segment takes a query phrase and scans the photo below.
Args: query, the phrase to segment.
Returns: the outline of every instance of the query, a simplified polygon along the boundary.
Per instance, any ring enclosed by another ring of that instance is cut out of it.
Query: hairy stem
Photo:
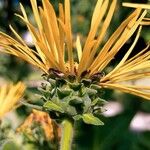
[[[68,120],[64,120],[62,123],[62,134],[60,146],[60,150],[71,150],[71,147],[73,135],[73,126],[72,122]]]

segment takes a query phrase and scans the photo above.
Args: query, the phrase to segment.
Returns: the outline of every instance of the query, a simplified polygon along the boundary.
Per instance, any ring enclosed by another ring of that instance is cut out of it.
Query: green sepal
[[[75,106],[81,104],[83,104],[83,100],[80,98],[76,96],[73,96],[69,102],[69,103],[71,106]]]
[[[69,115],[73,116],[78,114],[77,113],[76,109],[72,106],[67,106],[65,110],[65,113],[66,111]]]
[[[38,89],[41,93],[45,93],[50,91],[50,88],[46,86],[44,88],[42,87],[38,87]]]
[[[88,95],[89,94],[85,94],[83,98],[82,96],[82,98],[84,102],[84,113],[86,113],[89,109],[91,105],[91,100]]]
[[[97,98],[93,100],[91,104],[91,106],[92,106],[99,105],[97,106],[103,105],[108,102],[106,101],[105,100],[100,98]]]
[[[48,110],[53,111],[51,110],[59,112],[64,113],[64,110],[59,106],[51,101],[48,101],[42,106]]]
[[[89,88],[86,88],[86,91],[89,96],[93,96],[93,95],[97,94],[97,91],[93,89]]]
[[[37,89],[39,90],[41,94],[45,96],[45,98],[48,98],[50,96],[50,92],[45,90],[40,87]]]
[[[100,98],[102,96],[103,92],[102,87],[98,85],[97,80],[97,78],[99,74],[95,74],[91,79],[81,78],[79,82],[75,77],[76,76],[61,76],[64,74],[54,69],[51,69],[51,73],[56,75],[51,78],[51,76],[48,76],[45,85],[43,82],[42,87],[42,89],[40,89],[43,100],[45,103],[43,107],[42,108],[49,111],[50,114],[53,115],[53,118],[60,119],[65,118],[77,120],[82,119],[85,123],[97,125],[103,125],[103,124],[99,118],[95,117],[102,113],[102,108],[106,101]],[[46,83],[49,82],[49,84]]]
[[[61,78],[60,80],[60,78],[56,78],[56,86],[58,87],[62,87],[65,83],[66,85],[66,80]]]
[[[93,100],[91,104],[91,106],[93,106],[97,104],[98,100],[97,98]]]
[[[104,123],[98,118],[93,115],[94,114],[88,113],[90,114],[83,114],[82,117],[83,121],[87,124],[90,124],[99,126],[100,125],[104,125]]]
[[[90,80],[92,79],[82,79],[81,82],[87,87],[89,87],[92,81]]]
[[[82,85],[83,84],[77,83],[69,83],[69,87],[75,91],[79,91]]]
[[[53,87],[55,87],[56,84],[56,80],[49,78],[48,81],[51,85]]]
[[[68,96],[72,93],[72,90],[67,89],[69,90],[63,89],[65,90],[57,88],[57,94],[60,99],[62,99]]]
[[[101,86],[95,84],[91,84],[90,88],[94,89],[99,91],[102,90]]]
[[[42,83],[41,87],[38,87],[38,91],[40,91],[40,93],[44,96],[45,96],[46,99],[49,99],[51,97],[51,93],[52,89],[51,90],[51,86],[48,82],[46,83]]]

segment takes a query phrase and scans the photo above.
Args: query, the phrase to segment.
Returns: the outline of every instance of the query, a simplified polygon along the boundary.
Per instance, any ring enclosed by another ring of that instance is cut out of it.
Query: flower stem
[[[60,150],[71,150],[71,147],[73,135],[73,126],[72,122],[68,120],[64,120],[62,123],[62,134],[60,146]]]

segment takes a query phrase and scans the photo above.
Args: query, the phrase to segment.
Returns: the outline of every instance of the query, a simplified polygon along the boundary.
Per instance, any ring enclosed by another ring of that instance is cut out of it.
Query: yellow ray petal
[[[42,31],[41,33],[41,31],[37,32],[36,28],[29,22],[25,11],[23,6],[21,5],[20,4],[21,8],[24,18],[22,16],[18,15],[17,16],[21,18],[26,24],[31,34],[36,48],[40,56],[40,57],[45,64],[46,65],[50,67],[52,66],[57,68],[59,68],[58,65],[54,65],[56,64],[55,62],[58,57],[57,57],[58,55],[55,50],[56,48],[54,46],[50,46],[53,48],[51,50],[49,46],[50,45],[54,44],[55,43],[53,39],[53,43],[52,41],[51,43],[52,39],[49,43],[50,33],[48,36],[47,33],[49,33],[49,27],[48,27],[46,32],[45,32],[48,38],[46,40],[45,35]],[[48,46],[47,41],[48,39],[49,44]],[[42,20],[43,22],[41,23],[44,23],[44,20]],[[42,47],[44,46],[45,48]],[[50,58],[55,58],[53,59]],[[46,29],[46,26],[45,27]],[[51,51],[52,50],[52,53]]]
[[[80,62],[79,65],[78,69],[79,75],[85,70],[87,69],[87,59],[86,61],[87,57],[85,56],[89,56],[91,51],[92,46],[90,49],[89,46],[91,42],[91,41],[95,40],[96,33],[101,22],[104,16],[106,11],[107,11],[108,3],[110,1],[106,0],[105,0],[103,4],[102,3],[102,7],[100,4],[100,1],[97,2],[98,6],[95,6],[98,8],[95,8],[95,12],[97,12],[99,7],[100,7],[101,6],[101,8],[99,10],[99,12],[96,18],[97,18],[97,20],[93,19],[95,20],[91,26],[89,33],[87,37],[87,39],[84,46],[83,50],[83,54]],[[95,16],[96,15],[92,16],[95,17]]]
[[[114,46],[110,51],[108,54],[108,57],[104,59],[107,61],[104,63],[108,64],[109,61],[110,63],[110,61],[115,55],[126,41],[131,37],[136,30],[137,28],[140,24],[140,23],[146,14],[148,12],[144,11],[141,16],[137,21],[134,19],[138,18],[136,17],[129,23],[124,32],[121,36],[119,40],[118,40]],[[105,65],[99,69],[102,70],[105,66]],[[110,59],[106,59],[108,58],[109,58]]]
[[[94,10],[91,22],[91,27],[92,29],[95,23],[96,21],[97,23],[98,18],[98,14],[100,14],[100,10],[103,2],[103,0],[98,0]]]
[[[117,83],[127,81],[133,81],[134,79],[134,81],[138,79],[146,78],[150,78],[150,72],[146,72],[138,73],[132,72],[134,73],[123,73],[122,75],[111,77],[110,78],[108,81],[104,80],[106,81],[103,80],[102,78],[101,82],[104,82],[107,81],[105,82],[110,83]]]
[[[140,25],[140,27],[137,34],[135,39],[131,46],[125,55],[116,67],[108,74],[104,77],[104,80],[106,80],[120,68],[125,62],[131,53],[135,46],[139,38],[142,27]]]
[[[17,33],[11,25],[9,26],[11,30],[20,42],[25,46],[27,46],[23,39],[18,35],[20,34],[17,34]]]
[[[123,92],[135,95],[141,97],[146,98],[144,99],[150,100],[150,92],[143,92],[139,90],[129,87],[125,86],[126,85],[114,84],[100,83],[100,86],[103,86],[101,87],[111,89],[116,90],[114,89],[119,90]]]
[[[142,10],[138,9],[136,10],[123,22],[122,23],[118,28],[109,39],[102,49],[99,53],[95,60],[93,62],[89,69],[89,70],[93,70],[94,67],[103,60],[104,56],[106,56],[106,55],[111,47],[114,43],[119,37],[125,29],[131,20],[140,13],[140,11]]]
[[[33,12],[37,25],[41,33],[42,28],[42,24],[41,21],[38,10],[37,5],[37,0],[30,0]]]
[[[27,47],[22,45],[15,40],[10,37],[7,35],[3,33],[0,33],[1,36],[0,37],[1,41],[0,39],[0,45],[4,48],[0,50],[2,51],[0,52],[9,52],[9,53],[21,58],[30,63],[34,65],[39,67],[40,65],[40,67],[43,71],[47,73],[47,69],[46,68],[43,64],[39,59],[38,57],[37,59],[38,54],[36,57],[36,53],[34,54],[32,50]],[[7,39],[7,43],[3,43],[3,38],[6,39]]]
[[[73,55],[72,42],[72,38],[71,23],[70,8],[70,0],[65,0],[65,27],[66,31],[65,35],[66,33],[67,46],[68,52],[68,56],[70,67],[71,70],[70,70],[73,74],[74,70],[74,66],[73,68],[74,62]]]
[[[128,77],[129,79],[132,78],[134,79],[134,75],[135,75],[135,79],[138,78],[138,74],[143,75],[143,77],[148,75],[147,72],[149,70],[150,66],[150,60],[149,62],[150,56],[150,51],[145,52],[145,50],[147,50],[148,46],[147,48],[142,51],[142,54],[141,52],[129,60],[132,60],[133,61],[127,61],[119,68],[118,69],[115,73],[110,75],[108,79],[108,76],[107,75],[101,80],[104,82],[106,80],[116,81],[127,80]],[[126,77],[127,75],[127,78],[125,78]],[[136,76],[137,74],[137,78]]]
[[[44,39],[43,36],[42,37],[40,33],[42,33],[41,30],[43,29],[40,29],[39,34],[37,31],[35,27],[30,23],[28,19],[25,11],[23,6],[20,4],[20,7],[23,14],[24,18],[22,16],[18,15],[17,16],[21,18],[26,24],[34,42],[34,44],[43,62],[45,63],[46,59],[45,61],[45,57],[39,46],[37,45],[37,41],[41,41],[41,38]]]
[[[77,51],[78,61],[80,62],[82,55],[82,48],[80,38],[81,37],[77,36],[76,43],[76,47]]]
[[[125,62],[126,64],[133,63],[131,62],[135,63],[132,61],[139,59],[141,59],[141,56],[143,60],[145,57],[150,56],[149,53],[150,55],[150,52],[145,52],[149,49],[147,48],[150,48],[150,45],[146,45],[148,46],[145,48],[140,52]]]
[[[47,0],[43,1],[44,12],[45,14],[44,13],[45,17],[45,26],[47,23],[48,25],[46,29],[46,25],[45,27],[44,25],[45,33],[50,33],[45,35],[47,35],[47,39],[49,39],[49,36],[51,36],[51,40],[49,40],[49,43],[50,45],[53,44],[53,48],[52,46],[51,49],[54,49],[56,54],[57,60],[58,63],[59,61],[60,69],[61,67],[64,72],[64,59],[62,51],[63,51],[63,47],[60,46],[60,35],[58,26],[57,19],[55,12],[52,6],[49,2],[50,1]],[[49,29],[49,32],[47,32],[47,28]],[[48,20],[50,21],[47,21]],[[54,41],[51,41],[52,40]]]
[[[21,82],[20,82],[15,85],[11,85],[13,84],[6,85],[0,88],[0,118],[4,116],[4,114],[11,110],[20,99],[22,97],[25,90],[25,85]]]
[[[103,59],[101,63],[100,61],[97,66],[98,70],[98,71],[102,71],[109,62],[113,59],[116,54],[124,44],[133,34],[136,30],[140,24],[140,23],[146,14],[147,13],[145,10],[137,21],[136,20],[138,16],[135,16],[135,18],[133,18],[133,21],[132,19],[124,31],[120,38],[115,44],[112,48],[108,53]],[[96,67],[95,68],[96,70]]]
[[[88,68],[89,66],[92,62],[95,55],[98,47],[99,47],[103,39],[110,24],[112,17],[113,16],[116,5],[117,0],[116,2],[116,0],[112,0],[114,1],[112,2],[108,12],[105,20],[104,21],[103,26],[102,24],[102,28],[99,33],[97,40],[97,42],[94,46],[91,52],[87,66]]]
[[[64,38],[65,33],[61,26],[59,25],[60,39],[60,45],[62,49],[62,54],[63,60],[65,58],[64,55],[65,55],[64,46],[64,42],[65,36]],[[61,20],[64,24],[65,22],[65,17],[64,19],[65,16],[63,6],[62,4],[59,4],[59,20]]]
[[[47,57],[49,52],[50,54],[53,58],[53,60],[58,62],[59,61],[58,58],[58,53],[56,48],[54,47],[56,47],[55,43],[56,45],[52,32],[52,28],[49,22],[51,22],[49,19],[49,18],[45,11],[43,11],[40,7],[40,13],[42,17],[41,20],[42,20],[42,24],[44,28],[43,31],[43,35],[45,38],[44,37],[45,41],[44,39],[45,43],[44,41],[45,44],[43,44],[47,47],[47,51],[48,49],[46,56],[47,54]]]
[[[135,3],[122,3],[122,6],[127,7],[136,8],[149,9],[150,9],[150,4],[143,4],[139,3],[141,4]]]

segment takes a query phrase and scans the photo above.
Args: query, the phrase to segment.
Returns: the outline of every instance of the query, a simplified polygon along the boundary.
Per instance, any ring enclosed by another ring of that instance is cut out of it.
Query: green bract
[[[83,78],[79,80],[77,80],[75,76],[64,76],[63,73],[53,69],[51,69],[49,75],[44,75],[44,80],[45,78],[46,82],[42,84],[42,86],[40,90],[42,93],[42,98],[44,101],[43,109],[49,112],[51,117],[54,119],[59,120],[61,121],[65,119],[76,120],[83,119],[84,122],[88,124],[101,125],[103,125],[103,122],[96,116],[99,116],[102,111],[102,106],[103,106],[105,102],[106,101],[100,98],[103,92],[101,87],[96,84],[99,82],[97,82],[100,76],[96,75],[92,77],[89,79]]]

